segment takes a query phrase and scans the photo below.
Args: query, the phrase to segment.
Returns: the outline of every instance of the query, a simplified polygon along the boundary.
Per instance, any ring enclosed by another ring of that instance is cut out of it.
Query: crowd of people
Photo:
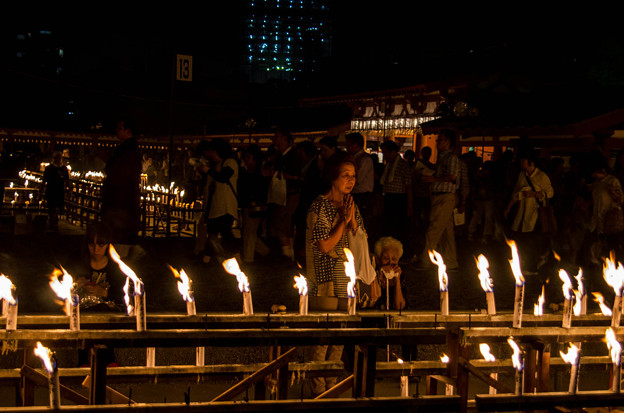
[[[531,275],[556,259],[580,266],[597,265],[613,251],[618,256],[622,254],[624,151],[613,159],[599,148],[566,158],[552,157],[524,146],[484,160],[473,151],[462,152],[457,149],[457,132],[442,129],[437,135],[435,153],[432,147],[404,151],[392,140],[381,141],[379,149],[383,159],[365,150],[365,138],[359,133],[349,133],[341,139],[328,135],[316,142],[308,139],[297,143],[287,130],[275,129],[272,145],[265,150],[253,143],[236,150],[224,139],[203,140],[197,147],[178,152],[170,169],[166,159],[140,151],[129,120],[119,122],[117,132],[121,142],[105,162],[106,179],[102,190],[102,222],[111,228],[110,240],[125,257],[138,248],[139,199],[138,176],[142,173],[152,174],[154,182],[166,182],[170,170],[192,200],[202,199],[203,210],[193,253],[207,263],[236,256],[244,263],[253,263],[257,257],[275,252],[306,271],[313,294],[336,296],[346,295],[345,247],[362,250],[378,274],[383,266],[411,263],[417,271],[434,268],[428,251],[439,251],[449,272],[457,272],[461,268],[458,239],[482,245],[517,240],[524,272]],[[400,309],[408,306],[400,269],[388,267],[380,279],[369,278],[362,288],[361,306],[390,305]],[[59,179],[60,163],[56,158],[45,175],[52,216],[57,217],[63,203],[53,198]],[[385,303],[386,283],[396,288],[393,298]],[[383,254],[379,242],[392,250]],[[364,244],[354,241],[356,236],[365,237]],[[390,282],[389,274],[397,275],[397,280]],[[240,238],[234,235],[234,229],[240,229]]]

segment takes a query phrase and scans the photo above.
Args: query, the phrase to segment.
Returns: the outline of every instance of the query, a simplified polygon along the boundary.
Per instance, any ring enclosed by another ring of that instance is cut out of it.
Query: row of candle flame
[[[128,315],[134,311],[130,300],[130,286],[132,281],[134,295],[143,295],[144,289],[143,282],[129,266],[123,262],[114,247],[110,245],[110,257],[115,261],[126,276],[126,282],[124,286],[125,299]],[[52,289],[66,304],[65,310],[69,314],[69,306],[72,301],[77,306],[76,297],[72,296],[73,278],[62,268],[53,273],[50,283]],[[615,264],[614,253],[610,257],[605,259],[604,272],[605,281],[614,289],[617,298],[621,298],[624,287],[624,268],[621,263]],[[563,291],[566,301],[576,298],[577,304],[584,294],[581,269],[576,278],[578,282],[578,290],[573,290],[572,283],[564,270],[560,270],[559,275],[563,283]],[[247,277],[241,270],[235,258],[223,261],[224,270],[236,277],[239,290],[244,293],[250,293],[250,285]],[[605,333],[605,339],[614,368],[620,370],[621,346],[617,340],[613,328],[609,327]],[[178,290],[186,303],[194,302],[190,279],[183,269],[179,271],[169,266],[178,282]],[[356,273],[353,254],[349,249],[345,247],[345,272],[349,279],[347,293],[349,298],[355,298]],[[486,293],[493,293],[493,282],[488,273],[489,264],[484,256],[480,255],[476,260],[482,287]],[[442,256],[438,252],[431,250],[429,254],[431,261],[438,266],[438,274],[441,292],[448,292],[448,277]],[[514,241],[508,241],[513,257],[509,261],[518,287],[523,287],[524,283],[517,248]],[[0,273],[0,296],[8,305],[15,305],[16,301],[12,293],[16,286],[5,276]],[[51,351],[38,342],[34,352],[41,359],[48,373],[54,371],[55,367]],[[560,352],[562,359],[577,369],[581,344],[571,343],[567,353]],[[518,372],[523,371],[522,351],[513,338],[509,336],[508,343],[513,351],[512,360],[514,369]],[[307,296],[308,288],[305,276],[294,276],[295,285],[300,295]],[[480,343],[480,351],[486,361],[495,361],[488,344]],[[603,312],[608,309],[602,300],[597,300]],[[574,372],[571,376],[570,391],[574,391],[572,381],[577,379]],[[448,356],[442,355],[441,361],[448,362]],[[540,299],[540,307],[543,302],[543,290]],[[541,315],[536,303],[536,315]],[[580,305],[577,313],[575,309],[575,315],[580,315]],[[619,379],[617,388],[612,389],[619,391]],[[62,274],[62,281],[57,277]],[[404,363],[399,358],[398,363]]]

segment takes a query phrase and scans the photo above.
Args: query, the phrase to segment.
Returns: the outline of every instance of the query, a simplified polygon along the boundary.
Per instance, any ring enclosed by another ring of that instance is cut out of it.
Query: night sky
[[[605,85],[621,86],[624,82],[623,36],[609,20],[605,11],[567,10],[554,13],[538,12],[526,4],[523,8],[482,10],[468,7],[460,9],[451,4],[421,5],[403,1],[366,2],[349,0],[333,0],[333,55],[324,61],[315,75],[290,84],[250,85],[237,69],[241,49],[238,1],[211,3],[204,9],[185,9],[179,5],[146,10],[136,13],[125,10],[74,10],[70,13],[52,13],[42,19],[11,11],[14,18],[1,27],[3,59],[10,58],[12,34],[16,28],[49,29],[64,49],[63,73],[59,76],[9,64],[2,67],[4,95],[14,95],[10,105],[4,100],[5,127],[20,122],[43,128],[85,129],[131,107],[135,112],[158,113],[155,119],[167,118],[171,93],[171,57],[173,52],[192,54],[194,58],[194,81],[191,85],[176,83],[175,92],[177,113],[209,120],[187,129],[236,128],[236,123],[262,105],[291,105],[297,97],[334,95],[399,87],[469,75],[487,76],[493,73],[505,73],[509,76],[540,77],[549,83],[570,77]]]

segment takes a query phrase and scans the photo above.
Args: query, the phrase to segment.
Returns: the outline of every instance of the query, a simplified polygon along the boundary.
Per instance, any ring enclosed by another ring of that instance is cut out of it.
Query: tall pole
[[[169,186],[169,190],[171,190],[172,174],[173,145],[173,131],[174,109],[174,97],[176,73],[176,54],[172,47],[171,56],[171,75],[170,96],[169,119],[169,133],[168,166]],[[166,222],[166,237],[169,237],[170,227],[170,219],[171,215],[170,206],[170,199],[167,197],[166,204],[166,209],[167,213]]]

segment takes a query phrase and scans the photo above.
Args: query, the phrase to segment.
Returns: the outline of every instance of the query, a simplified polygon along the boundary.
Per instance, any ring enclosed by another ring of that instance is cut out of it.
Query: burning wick
[[[481,354],[483,355],[484,359],[488,362],[492,362],[496,361],[496,360],[495,356],[491,354],[489,345],[486,343],[481,343],[479,346]],[[490,377],[495,380],[498,380],[498,373],[494,372],[490,373]],[[496,394],[496,388],[490,386],[489,389],[489,394]]]
[[[537,316],[543,316],[543,305],[545,300],[544,285],[542,287],[541,293],[536,304],[534,304],[534,315]]]
[[[476,264],[479,270],[479,274],[478,275],[482,288],[486,294],[487,306],[487,311],[489,315],[496,315],[496,310],[493,289],[493,281],[491,278],[488,270],[489,266],[489,262],[483,254],[480,254],[476,260]]]
[[[50,286],[58,297],[63,300],[65,314],[70,317],[70,330],[75,331],[81,330],[80,329],[79,298],[77,294],[74,294],[74,284],[72,276],[67,273],[65,269],[62,267],[59,269],[55,269],[51,277]],[[61,282],[58,277],[59,275],[63,275]]]
[[[604,297],[600,293],[596,292],[591,292],[594,297],[594,301],[598,303],[601,310],[602,314],[608,316],[612,316],[612,312],[610,308],[606,305],[604,301]]]
[[[409,376],[404,375],[402,369],[402,373],[400,377],[400,396],[403,397],[409,397]],[[398,358],[397,361],[398,364],[403,365],[404,361],[400,358]]]
[[[453,385],[446,383],[445,388],[445,394],[448,395],[453,395]],[[440,361],[445,364],[448,364],[450,361],[450,357],[443,353],[441,357],[440,356]]]
[[[307,282],[304,276],[300,274],[299,276],[294,276],[294,282],[295,280],[294,288],[297,288],[300,297],[299,306],[299,315],[308,315],[308,289]]]
[[[604,259],[603,270],[603,276],[608,285],[612,287],[615,293],[614,302],[612,308],[612,321],[611,326],[615,328],[620,326],[621,315],[622,311],[622,290],[624,287],[624,269],[621,263],[618,262],[617,269],[615,265],[615,254],[611,250],[610,257]]]
[[[191,316],[196,314],[196,308],[195,301],[191,287],[192,282],[183,269],[178,272],[177,270],[170,266],[169,267],[177,280],[177,288],[187,305],[187,315]],[[196,366],[203,366],[205,363],[205,347],[196,347]],[[150,350],[148,354],[148,363],[153,366],[155,363],[155,357]],[[154,363],[152,363],[152,359],[154,359]]]
[[[572,308],[572,300],[574,296],[572,283],[566,271],[560,268],[559,273],[559,277],[563,282],[562,289],[564,297],[564,304],[562,320],[562,328],[571,328]]]
[[[169,266],[175,277],[177,281],[177,288],[183,299],[187,304],[187,315],[196,315],[196,308],[195,301],[191,287],[192,282],[187,275],[183,269],[178,272],[177,270],[170,266]]]
[[[34,349],[34,354],[40,358],[46,371],[48,372],[49,398],[51,408],[59,409],[61,404],[60,401],[60,387],[59,374],[56,359],[53,353],[47,348],[42,345],[41,342],[37,342],[36,346]]]
[[[345,267],[345,272],[349,280],[347,285],[348,307],[348,315],[356,315],[356,274],[354,262],[354,257],[350,249],[344,247],[344,252],[347,259],[344,263]]]
[[[17,299],[14,298],[13,294],[15,287],[11,280],[3,274],[0,274],[0,297],[2,300],[2,315],[6,316],[6,330],[15,330],[17,326],[17,320],[18,306]]]
[[[515,377],[515,394],[518,395],[522,394],[522,380],[523,366],[522,353],[520,348],[515,342],[512,337],[508,338],[508,343],[513,350],[512,361],[513,366],[516,372]]]
[[[573,308],[575,316],[585,315],[587,311],[587,295],[584,287],[583,280],[583,273],[580,267],[576,277],[578,286],[578,290],[574,290],[575,298],[575,303]]]
[[[141,279],[139,279],[133,270],[121,260],[119,255],[111,243],[109,249],[111,258],[117,263],[120,269],[126,276],[126,281],[123,288],[125,301],[128,315],[134,314],[136,317],[137,331],[144,331],[146,327],[145,296],[144,285]],[[129,291],[130,289],[130,280],[132,280],[134,289],[133,288],[134,305],[131,304]]]
[[[246,315],[253,315],[253,305],[251,295],[250,287],[247,276],[241,271],[239,266],[235,258],[226,259],[222,264],[225,270],[230,274],[236,276],[238,284],[239,291],[243,294],[243,313]]]
[[[438,266],[438,275],[440,295],[440,299],[441,315],[449,315],[449,305],[448,282],[448,276],[446,272],[446,266],[441,255],[437,251],[433,250],[429,250],[429,255],[431,262]]]
[[[507,243],[511,248],[512,258],[509,262],[516,282],[513,319],[513,328],[520,328],[522,323],[522,319],[524,295],[524,290],[525,280],[522,274],[518,252],[516,244],[514,240],[508,240]]]
[[[621,352],[622,348],[620,343],[618,342],[614,332],[612,328],[607,328],[605,334],[605,338],[612,362],[613,366],[612,371],[612,380],[611,391],[618,393],[620,392],[621,362]]]
[[[567,353],[560,352],[561,357],[566,363],[571,364],[571,369],[569,387],[569,393],[575,394],[577,390],[578,384],[578,377],[579,355],[579,349],[575,344],[571,344],[569,348]]]

